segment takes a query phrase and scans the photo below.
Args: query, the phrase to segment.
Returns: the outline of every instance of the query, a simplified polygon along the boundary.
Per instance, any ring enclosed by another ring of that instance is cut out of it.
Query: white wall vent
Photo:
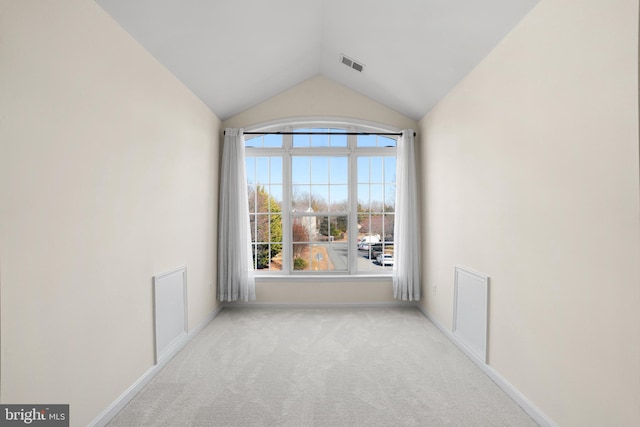
[[[454,283],[454,306],[453,335],[483,364],[487,363],[487,345],[489,297],[489,276],[456,265]]]
[[[345,65],[359,72],[362,72],[364,68],[364,65],[351,58],[348,57],[341,53],[340,58],[340,62]]]
[[[187,295],[186,267],[182,267],[153,277],[154,313],[155,323],[156,364],[162,361],[178,348],[183,345],[188,334]]]

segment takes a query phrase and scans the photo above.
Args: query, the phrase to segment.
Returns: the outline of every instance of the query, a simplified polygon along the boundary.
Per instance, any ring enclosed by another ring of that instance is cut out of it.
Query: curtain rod
[[[243,132],[243,134],[248,135],[364,135],[393,136],[401,136],[403,132]],[[416,133],[414,132],[413,136],[415,137]],[[226,134],[226,131],[223,133]]]

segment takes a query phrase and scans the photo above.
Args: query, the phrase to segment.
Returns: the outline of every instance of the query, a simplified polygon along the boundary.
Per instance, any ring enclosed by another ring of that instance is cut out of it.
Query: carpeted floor
[[[108,426],[365,426],[513,426],[521,427],[538,425],[425,318],[414,308],[348,309],[274,309],[239,308],[226,309],[176,356]]]

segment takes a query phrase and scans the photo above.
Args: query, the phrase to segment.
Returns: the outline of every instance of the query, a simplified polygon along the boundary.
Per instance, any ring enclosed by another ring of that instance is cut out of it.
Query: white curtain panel
[[[411,128],[402,132],[402,136],[398,139],[396,177],[396,215],[394,229],[394,261],[393,276],[394,298],[409,301],[420,301],[420,230],[419,203],[417,187],[416,158],[414,146],[414,132]]]
[[[225,130],[220,187],[219,214],[218,265],[218,299],[222,301],[255,300],[255,281],[252,265],[251,240],[245,162],[245,143],[242,129],[233,129],[229,128]]]

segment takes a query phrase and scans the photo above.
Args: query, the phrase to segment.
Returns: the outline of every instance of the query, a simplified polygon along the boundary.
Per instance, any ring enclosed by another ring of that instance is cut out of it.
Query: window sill
[[[391,274],[379,275],[327,275],[286,275],[271,274],[267,275],[255,275],[256,282],[323,282],[330,281],[353,282],[369,283],[374,282],[391,282],[393,277]]]

